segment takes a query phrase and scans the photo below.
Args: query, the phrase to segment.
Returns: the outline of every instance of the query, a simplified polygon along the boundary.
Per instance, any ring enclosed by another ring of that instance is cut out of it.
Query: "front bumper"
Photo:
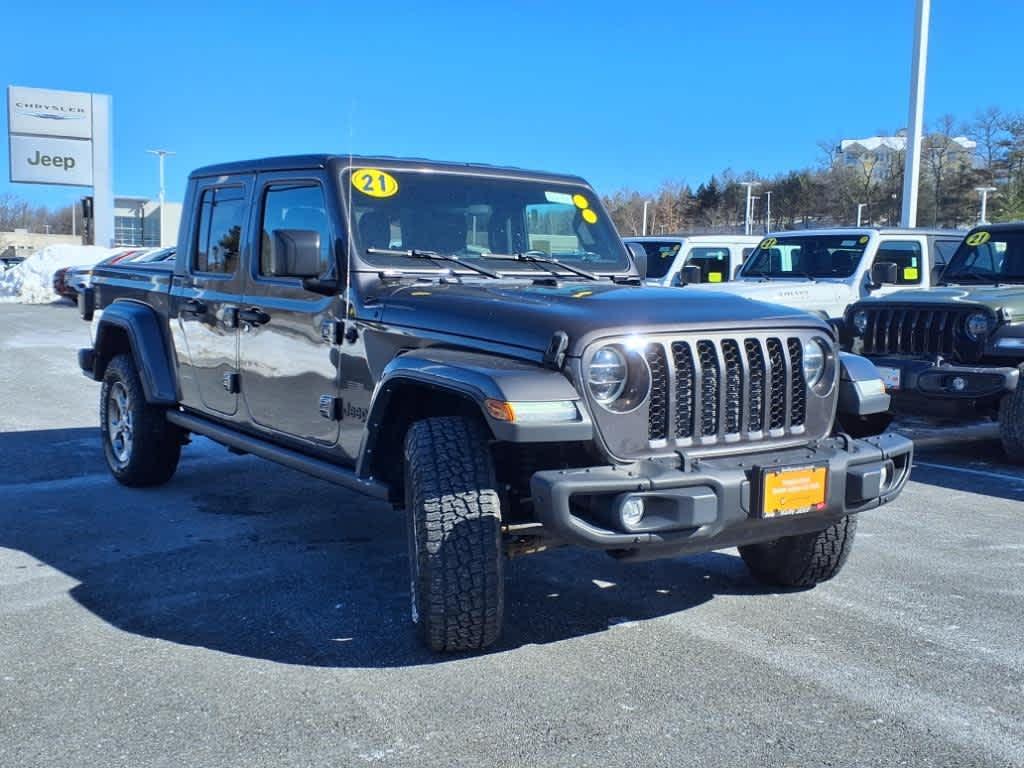
[[[897,369],[900,373],[899,387],[890,391],[898,397],[917,396],[930,398],[975,399],[1001,396],[1016,389],[1019,383],[1020,373],[1016,367],[976,366],[955,365],[946,363],[937,364],[931,361],[892,357],[869,358],[878,367]]]
[[[844,516],[886,504],[897,497],[909,479],[914,443],[898,434],[890,433],[862,440],[828,439],[815,446],[719,459],[695,460],[685,469],[653,460],[621,467],[614,466],[542,471],[532,475],[531,488],[535,514],[549,537],[560,542],[605,550],[619,550],[636,559],[700,552],[770,540],[823,529]],[[757,501],[757,488],[763,469],[810,465],[827,467],[825,507],[816,511],[783,517],[761,518]],[[606,512],[629,496],[643,496],[649,508],[660,510],[655,525],[628,531]]]

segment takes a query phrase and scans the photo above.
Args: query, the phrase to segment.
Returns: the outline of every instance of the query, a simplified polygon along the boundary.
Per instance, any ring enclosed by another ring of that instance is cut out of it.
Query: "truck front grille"
[[[802,431],[806,416],[807,400],[802,361],[802,338],[752,337],[743,335],[734,338],[658,341],[647,344],[645,356],[652,372],[652,387],[648,415],[649,440],[653,443],[669,441],[683,445],[761,439]]]
[[[970,359],[976,356],[979,346],[967,338],[964,329],[967,316],[979,310],[968,307],[932,309],[894,306],[876,308],[864,308],[868,322],[863,338],[863,353],[870,355],[881,355],[892,354],[922,356],[944,356]]]

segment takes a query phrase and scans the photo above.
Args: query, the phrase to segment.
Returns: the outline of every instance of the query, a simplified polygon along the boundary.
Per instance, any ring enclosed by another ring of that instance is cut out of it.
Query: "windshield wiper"
[[[535,255],[544,252],[532,251],[507,254],[498,254],[492,253],[480,254],[484,259],[509,260],[536,264],[543,267],[556,276],[561,276],[556,267],[560,268],[581,277],[591,280],[600,280],[600,276],[585,270],[577,268],[551,257]]]
[[[370,247],[366,249],[366,254],[397,256],[430,261],[441,261],[458,264],[478,273],[494,279],[500,279],[501,275],[468,262],[455,255],[443,254],[428,250],[413,249],[405,250],[383,249]]]

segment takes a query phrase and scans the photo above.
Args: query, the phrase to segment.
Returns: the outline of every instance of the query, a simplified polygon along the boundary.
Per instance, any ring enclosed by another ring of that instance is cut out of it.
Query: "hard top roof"
[[[1014,222],[978,225],[972,229],[977,230],[982,230],[992,232],[1005,232],[1024,231],[1024,221],[1017,221]]]
[[[774,237],[805,235],[837,235],[868,234],[875,232],[881,235],[935,235],[964,237],[967,230],[932,228],[875,227],[836,227],[838,228],[804,229],[774,231],[769,234]]]
[[[379,167],[383,169],[418,170],[429,170],[466,173],[476,175],[494,175],[526,179],[545,179],[575,183],[586,183],[582,178],[572,175],[529,170],[512,167],[505,167],[481,163],[464,163],[416,158],[404,158],[388,156],[377,156],[326,154],[309,154],[263,158],[210,165],[193,170],[189,178],[251,173],[332,168],[338,170],[348,167],[350,162],[354,167]]]

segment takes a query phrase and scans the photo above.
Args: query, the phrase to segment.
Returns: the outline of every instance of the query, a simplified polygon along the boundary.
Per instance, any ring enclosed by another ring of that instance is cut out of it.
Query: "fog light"
[[[642,497],[629,497],[620,505],[620,518],[625,528],[632,529],[639,525],[645,513],[645,504]]]
[[[965,390],[967,386],[967,382],[962,376],[957,376],[953,377],[950,383],[953,390],[957,392],[961,392]]]

